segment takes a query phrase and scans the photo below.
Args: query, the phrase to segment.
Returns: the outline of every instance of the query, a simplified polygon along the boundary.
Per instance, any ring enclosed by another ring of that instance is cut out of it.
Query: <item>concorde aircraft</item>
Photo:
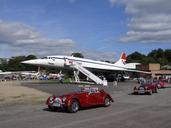
[[[140,64],[138,63],[130,63],[126,64],[126,54],[124,53],[123,52],[120,58],[116,63],[112,63],[99,61],[89,59],[81,58],[70,56],[57,55],[55,56],[48,56],[40,59],[36,59],[24,61],[21,63],[28,64],[42,66],[59,67],[64,67],[74,68],[81,72],[96,83],[99,84],[103,84],[103,80],[102,80],[90,71],[92,69],[104,70],[119,71],[127,71],[136,72],[149,73],[144,71],[134,70],[136,69],[136,65]],[[77,77],[78,73],[74,73],[74,77],[76,75],[75,79]]]

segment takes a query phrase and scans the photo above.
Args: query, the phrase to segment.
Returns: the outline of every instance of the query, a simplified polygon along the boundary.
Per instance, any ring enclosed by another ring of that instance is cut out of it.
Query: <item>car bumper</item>
[[[134,90],[134,93],[140,94],[144,94],[152,92],[149,90]]]
[[[47,104],[48,106],[48,108],[52,108],[53,109],[58,108],[63,109],[67,107],[63,104],[51,103],[52,104]]]
[[[63,108],[67,105],[65,103],[60,100],[54,101],[56,100],[49,100],[45,103],[47,104],[49,108]]]
[[[163,85],[158,85],[156,86],[160,89],[161,88],[165,88],[165,86]]]

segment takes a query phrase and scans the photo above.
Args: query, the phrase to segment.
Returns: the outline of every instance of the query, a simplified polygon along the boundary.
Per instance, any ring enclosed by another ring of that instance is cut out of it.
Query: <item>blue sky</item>
[[[128,2],[128,0],[0,0],[0,57],[9,57],[17,55],[24,55],[33,54],[40,56],[62,54],[69,55],[73,52],[82,52],[85,57],[96,59],[105,59],[116,60],[123,51],[129,54],[136,51],[146,54],[154,49],[161,48],[165,49],[171,47],[170,43],[171,39],[170,23],[171,17],[168,10],[166,10],[160,7],[156,8],[162,4],[165,5],[169,4],[167,0],[156,0],[143,1],[143,0]],[[159,22],[160,17],[164,18],[163,21]],[[152,20],[151,16],[155,16]],[[170,8],[166,6],[164,8]]]

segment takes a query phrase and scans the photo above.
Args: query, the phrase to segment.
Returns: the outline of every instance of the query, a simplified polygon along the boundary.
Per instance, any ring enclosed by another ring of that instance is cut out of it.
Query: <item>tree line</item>
[[[152,51],[146,55],[143,54],[138,52],[137,51],[127,56],[127,63],[136,62],[142,63],[143,64],[156,63],[160,63],[162,65],[171,65],[171,49],[167,49],[165,50],[161,49],[152,50]],[[0,68],[0,70],[5,71],[37,71],[38,67],[37,66],[29,65],[22,64],[21,62],[27,60],[35,59],[38,58],[34,55],[29,55],[27,56],[18,56],[10,58],[8,62],[4,61],[1,61]],[[50,68],[46,67],[45,69],[53,72],[57,72],[62,69],[56,68]],[[81,54],[83,53],[73,53],[70,55],[77,57],[83,58],[85,57]],[[63,69],[64,71],[66,70],[64,69]]]
[[[5,71],[35,71],[37,70],[37,66],[29,65],[25,65],[20,62],[27,60],[35,59],[38,58],[34,55],[29,55],[27,56],[18,56],[10,58],[9,61],[5,61],[3,58],[0,65],[0,70]]]
[[[160,48],[158,49],[152,50],[151,52],[146,55],[142,54],[138,52],[137,51],[127,56],[127,62],[129,63],[134,62],[138,62],[144,64],[154,63],[158,63],[162,65],[160,66],[167,65],[171,65],[171,49],[168,49],[164,50]]]

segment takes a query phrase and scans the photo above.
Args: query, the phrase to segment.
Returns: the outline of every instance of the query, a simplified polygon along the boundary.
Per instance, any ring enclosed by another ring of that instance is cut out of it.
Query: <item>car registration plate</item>
[[[140,87],[138,93],[142,94],[143,93],[145,92],[144,88],[142,87]]]
[[[58,107],[62,106],[59,104],[61,103],[53,103],[53,106]]]

